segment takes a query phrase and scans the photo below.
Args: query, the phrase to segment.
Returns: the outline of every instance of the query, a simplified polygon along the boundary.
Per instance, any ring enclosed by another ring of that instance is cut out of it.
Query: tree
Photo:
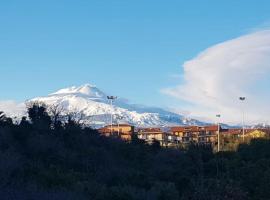
[[[83,113],[84,112],[70,111],[72,112],[68,112],[65,116],[66,120],[65,127],[67,129],[80,129],[83,125],[83,120],[85,116]]]
[[[154,139],[153,138],[152,145],[151,146],[154,151],[159,151],[161,148],[160,142],[158,140]]]
[[[7,117],[6,116],[4,113],[5,112],[0,111],[0,126],[9,126],[13,124],[13,122],[11,118]]]
[[[54,104],[49,106],[48,107],[48,112],[51,117],[52,123],[53,128],[56,130],[60,130],[62,128],[62,124],[64,108],[62,105],[58,104]]]
[[[139,144],[145,144],[145,141],[138,138],[138,135],[136,133],[132,133],[131,136],[131,143],[136,145]]]
[[[51,128],[52,121],[47,111],[47,105],[41,102],[31,102],[27,104],[28,115],[30,120],[32,123],[34,128],[40,130],[47,130]]]

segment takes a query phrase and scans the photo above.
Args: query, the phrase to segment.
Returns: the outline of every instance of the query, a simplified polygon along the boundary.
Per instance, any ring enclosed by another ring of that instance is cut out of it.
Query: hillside
[[[75,121],[70,120],[65,123],[52,121],[45,108],[38,105],[28,108],[29,121],[24,119],[20,124],[13,124],[11,120],[0,114],[0,157],[1,161],[0,168],[0,190],[1,200],[27,200],[31,199],[46,200],[85,200],[89,199],[98,200],[215,200],[261,200],[270,198],[269,187],[270,140],[253,140],[250,144],[240,145],[238,152],[222,152],[215,155],[210,146],[200,146],[190,145],[188,149],[161,148],[158,144],[148,145],[134,136],[130,142],[125,142],[114,138],[102,137],[93,129],[80,127]]]

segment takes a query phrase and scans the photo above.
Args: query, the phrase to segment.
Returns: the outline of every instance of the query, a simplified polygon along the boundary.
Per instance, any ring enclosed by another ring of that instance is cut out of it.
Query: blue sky
[[[46,95],[60,88],[87,83],[92,83],[109,93],[128,98],[134,102],[150,105],[166,106],[184,103],[175,100],[161,93],[161,89],[181,84],[182,66],[184,62],[191,59],[205,49],[213,45],[242,35],[268,24],[270,17],[270,0],[225,0],[221,1],[211,0],[160,1],[156,0],[116,1],[89,0],[63,1],[58,0],[34,1],[9,0],[0,2],[0,71],[2,84],[0,84],[1,100],[15,100],[20,101],[38,96]]]

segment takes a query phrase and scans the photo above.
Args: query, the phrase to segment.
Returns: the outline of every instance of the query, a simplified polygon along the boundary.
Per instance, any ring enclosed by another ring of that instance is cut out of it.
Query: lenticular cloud
[[[188,108],[194,116],[206,117],[214,119],[216,113],[222,114],[223,122],[232,123],[237,123],[241,122],[242,110],[246,111],[245,112],[246,123],[270,123],[270,30],[265,30],[246,35],[218,44],[207,49],[202,52],[196,57],[184,63],[184,83],[173,88],[168,88],[164,90],[165,93],[190,103],[191,106]],[[239,96],[246,96],[247,99],[244,105],[240,104]]]

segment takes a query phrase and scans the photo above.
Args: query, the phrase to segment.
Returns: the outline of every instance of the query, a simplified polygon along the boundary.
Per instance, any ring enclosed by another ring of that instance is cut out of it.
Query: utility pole
[[[221,116],[222,115],[218,114],[216,115],[217,119],[218,131],[218,150],[216,151],[220,152],[220,121],[219,120]]]
[[[246,97],[242,97],[244,96],[240,97],[239,98],[239,99],[242,103],[242,131],[243,143],[245,140],[245,117],[244,106],[244,102],[246,99]]]
[[[113,128],[113,103],[115,99],[116,101],[117,97],[115,96],[107,96],[107,98],[110,102],[111,107],[112,111],[111,112],[111,134],[112,136]]]

